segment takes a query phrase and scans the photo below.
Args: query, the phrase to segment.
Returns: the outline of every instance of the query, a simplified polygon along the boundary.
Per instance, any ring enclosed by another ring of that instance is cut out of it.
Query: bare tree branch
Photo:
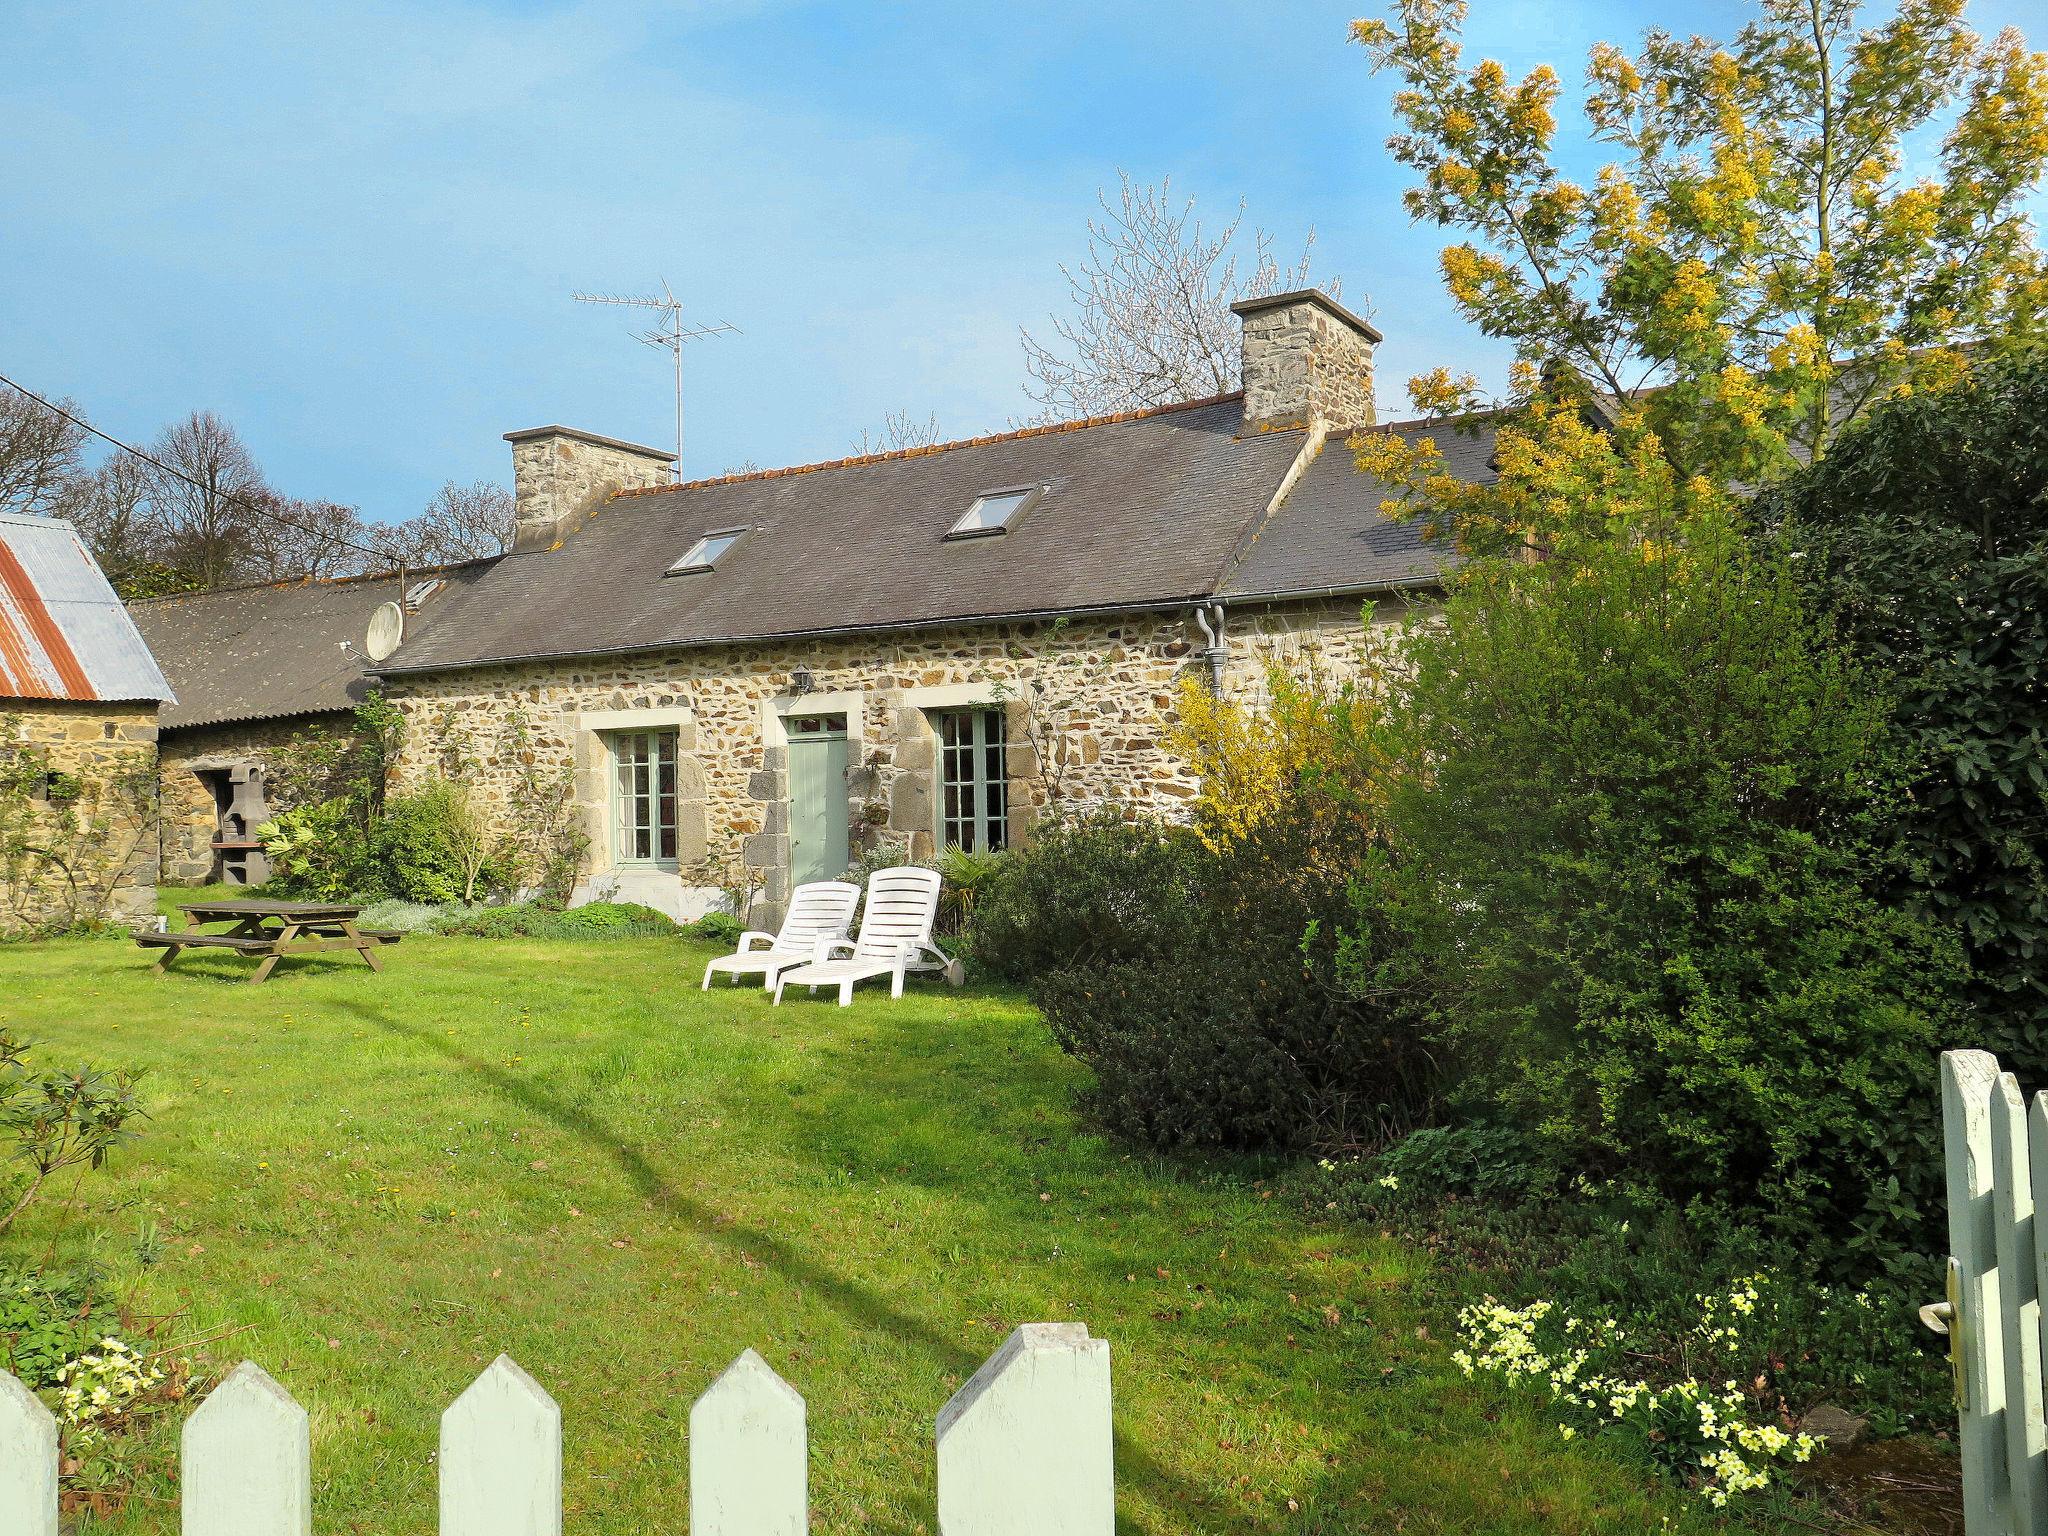
[[[85,431],[31,399],[10,390],[0,390],[0,511],[37,515],[61,515],[84,473],[81,452],[86,436]],[[68,410],[77,410],[71,401],[59,401]]]
[[[149,451],[178,474],[148,470],[148,515],[165,561],[188,573],[204,586],[217,586],[242,574],[250,553],[250,525],[260,520],[240,503],[253,502],[268,492],[259,469],[232,426],[209,411],[197,411],[161,434]]]
[[[512,543],[514,519],[514,496],[502,486],[485,480],[465,485],[452,481],[444,482],[421,513],[403,523],[374,530],[408,565],[437,565],[489,557],[504,553]]]
[[[906,411],[892,411],[887,414],[879,430],[863,429],[852,450],[853,456],[859,457],[920,447],[930,447],[941,441],[942,437],[935,414],[919,422]]]
[[[1242,238],[1243,204],[1218,233],[1206,234],[1191,200],[1175,205],[1169,179],[1143,187],[1120,171],[1118,197],[1098,194],[1103,215],[1088,222],[1088,253],[1078,267],[1062,266],[1074,313],[1054,319],[1050,345],[1024,329],[1028,395],[1041,407],[1040,422],[1169,404],[1237,389],[1240,382],[1240,329],[1229,305],[1240,300],[1309,285],[1314,236],[1310,231],[1298,260],[1283,268],[1272,254],[1272,236],[1257,228]],[[1334,277],[1322,285],[1335,297],[1342,286]]]
[[[266,491],[251,499],[277,513],[275,518],[249,515],[243,545],[244,574],[259,580],[286,580],[301,577],[329,578],[361,574],[384,563],[364,551],[364,546],[378,547],[388,530],[367,523],[356,508],[327,500],[293,498]]]

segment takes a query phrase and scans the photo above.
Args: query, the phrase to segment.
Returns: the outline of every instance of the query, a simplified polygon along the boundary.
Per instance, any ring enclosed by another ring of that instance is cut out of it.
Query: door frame
[[[788,770],[790,739],[787,723],[790,719],[835,714],[845,716],[849,775],[861,772],[868,762],[867,691],[856,689],[841,689],[803,694],[780,693],[764,697],[759,701],[761,741],[765,750],[777,756],[768,760],[772,767],[778,760],[781,768],[778,821],[770,821],[767,829],[780,835],[779,869],[786,886],[794,886],[790,819],[794,811]],[[847,793],[849,859],[859,831],[850,786]],[[777,900],[786,900],[787,889]]]
[[[789,881],[792,888],[808,880],[830,880],[839,878],[854,858],[850,781],[855,762],[849,719],[835,711],[805,712],[791,719],[847,721],[840,729],[790,733],[788,744],[787,793],[789,841]],[[836,862],[828,856],[813,872],[798,869],[798,768],[800,760],[810,760],[813,753],[822,761],[824,776],[817,788],[821,798],[827,838],[836,819],[840,837],[840,856]],[[836,761],[838,768],[836,775],[831,771]]]

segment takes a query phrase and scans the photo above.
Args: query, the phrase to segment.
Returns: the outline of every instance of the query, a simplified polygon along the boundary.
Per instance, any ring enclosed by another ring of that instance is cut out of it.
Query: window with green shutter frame
[[[941,754],[942,842],[972,851],[1003,849],[1009,842],[1009,800],[1004,713],[999,709],[945,711],[935,717]]]
[[[619,864],[675,868],[677,861],[677,738],[673,731],[622,732],[611,736],[614,767],[613,814],[615,862]]]

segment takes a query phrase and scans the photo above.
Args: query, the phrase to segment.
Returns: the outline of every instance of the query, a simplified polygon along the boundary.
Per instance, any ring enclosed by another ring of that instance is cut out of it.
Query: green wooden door
[[[850,864],[848,833],[848,743],[844,715],[793,718],[788,723],[791,852],[791,884],[839,878]]]

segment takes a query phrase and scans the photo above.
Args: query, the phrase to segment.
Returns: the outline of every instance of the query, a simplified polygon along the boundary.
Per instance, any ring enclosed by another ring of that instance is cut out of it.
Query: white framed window
[[[1002,849],[1008,845],[1009,814],[1005,716],[999,708],[940,711],[935,720],[940,746],[942,842],[971,851]]]
[[[719,559],[742,538],[747,530],[743,527],[710,532],[698,539],[681,558],[669,567],[666,574],[673,575],[712,570]]]
[[[1006,531],[1042,494],[1044,486],[1032,485],[984,492],[950,528],[947,537],[962,538],[998,534]]]
[[[616,864],[674,868],[677,863],[678,789],[677,735],[674,731],[617,732],[610,739],[613,762],[612,822],[614,859]]]

